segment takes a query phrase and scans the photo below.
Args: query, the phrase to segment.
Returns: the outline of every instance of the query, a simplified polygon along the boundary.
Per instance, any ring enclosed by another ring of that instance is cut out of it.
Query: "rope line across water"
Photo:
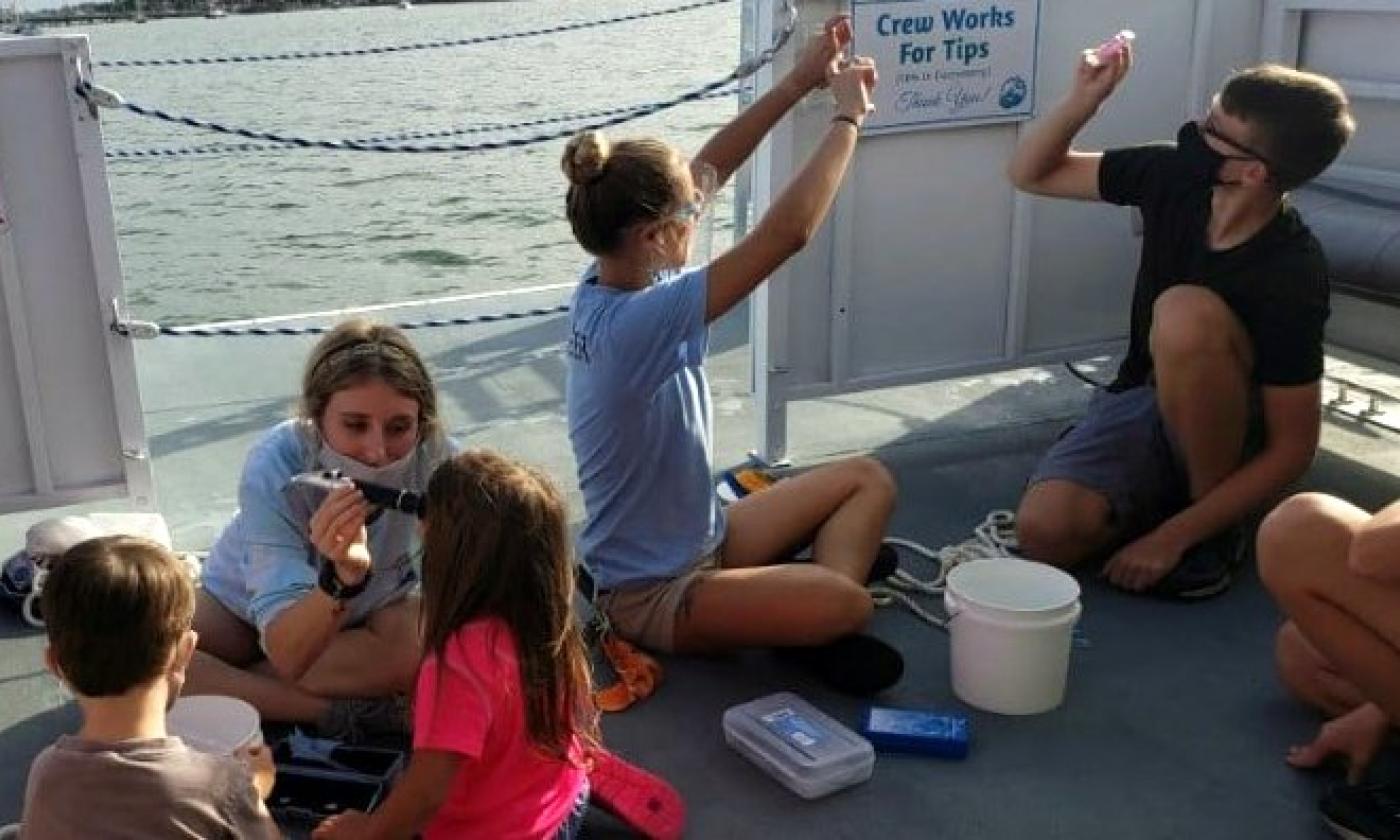
[[[256,63],[380,55],[436,49],[455,48],[571,32],[666,16],[733,2],[733,0],[701,0],[678,6],[617,16],[610,18],[582,21],[522,31],[492,34],[459,39],[350,49],[296,51],[279,53],[158,59],[120,59],[94,62],[96,67],[118,68],[188,66]]]
[[[571,124],[586,120],[633,114],[649,115],[655,111],[640,114],[651,105],[644,104],[617,107],[507,123],[491,123],[435,130],[404,132],[351,139],[357,143],[384,143],[407,140],[431,139],[476,134],[510,131],[546,125]],[[112,160],[191,157],[214,155],[296,150],[310,147],[284,143],[216,143],[193,146],[126,149],[120,148],[107,150],[106,157]],[[734,96],[739,89],[727,87],[701,95],[692,101],[709,100]]]
[[[159,337],[261,337],[278,336],[282,337],[322,335],[330,331],[331,326],[281,327],[165,327],[153,322],[117,318],[111,326],[112,331],[125,337],[136,339],[147,339]],[[406,331],[454,326],[465,326],[551,316],[569,312],[569,305],[558,306],[465,317],[428,319],[394,324],[398,328]]]

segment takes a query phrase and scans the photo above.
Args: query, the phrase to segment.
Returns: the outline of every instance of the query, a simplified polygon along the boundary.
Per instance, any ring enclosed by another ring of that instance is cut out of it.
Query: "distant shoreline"
[[[217,9],[225,16],[255,15],[370,7],[394,7],[399,5],[398,0],[292,0],[288,2],[249,2],[225,4],[220,3],[196,4],[183,0],[167,3],[154,0],[143,13],[144,22],[168,19],[184,19],[208,17],[211,11]],[[134,0],[121,0],[115,3],[79,4],[22,15],[22,22],[42,27],[75,25],[87,23],[116,23],[137,21]],[[414,6],[517,2],[518,0],[415,0]]]

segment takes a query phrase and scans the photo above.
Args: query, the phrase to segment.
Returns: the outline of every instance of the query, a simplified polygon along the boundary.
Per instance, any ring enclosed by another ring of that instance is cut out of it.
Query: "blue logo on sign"
[[[1019,76],[1012,76],[1005,81],[1001,87],[998,102],[1003,109],[1011,109],[1021,104],[1025,99],[1028,92],[1028,86],[1024,79]]]

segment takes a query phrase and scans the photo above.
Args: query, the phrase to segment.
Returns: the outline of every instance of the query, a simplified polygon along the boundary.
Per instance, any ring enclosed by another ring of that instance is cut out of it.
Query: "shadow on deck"
[[[903,682],[880,699],[883,704],[967,712],[973,720],[973,752],[962,762],[895,756],[879,756],[872,781],[816,802],[800,801],[724,745],[720,719],[725,708],[771,692],[793,689],[837,718],[854,724],[861,704],[830,693],[764,651],[711,659],[668,659],[666,684],[650,702],[605,720],[606,739],[617,751],[671,779],[688,801],[691,836],[708,838],[812,836],[850,838],[956,837],[1315,838],[1324,836],[1314,806],[1328,775],[1293,772],[1282,760],[1286,746],[1312,734],[1318,720],[1286,696],[1274,678],[1270,648],[1279,616],[1251,569],[1233,589],[1214,601],[1187,605],[1127,596],[1087,577],[1081,628],[1090,645],[1073,651],[1067,702],[1055,712],[1021,719],[969,711],[951,694],[946,636],[896,607],[878,612],[872,629],[901,649],[908,665]],[[936,546],[962,539],[989,509],[1014,506],[1021,485],[1059,424],[1045,423],[933,440],[895,440],[876,453],[895,471],[902,495],[891,533]],[[40,669],[41,637],[29,632],[7,612],[0,619],[0,690],[11,725],[0,734],[0,822],[18,818],[28,763],[58,733],[76,728],[76,714]],[[1322,451],[1305,484],[1374,507],[1400,496],[1400,478],[1333,450]],[[605,820],[595,822],[594,837],[616,835]],[[930,570],[905,558],[921,577]]]

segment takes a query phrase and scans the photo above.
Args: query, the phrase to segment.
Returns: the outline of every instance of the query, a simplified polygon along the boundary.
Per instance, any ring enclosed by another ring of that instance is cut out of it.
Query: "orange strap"
[[[620,712],[651,696],[661,683],[663,671],[659,663],[651,656],[610,632],[606,632],[602,640],[602,648],[619,681],[594,692],[594,701],[598,709],[604,712]]]
[[[732,472],[735,481],[749,494],[765,490],[777,482],[776,478],[768,472],[754,468],[743,468]]]

